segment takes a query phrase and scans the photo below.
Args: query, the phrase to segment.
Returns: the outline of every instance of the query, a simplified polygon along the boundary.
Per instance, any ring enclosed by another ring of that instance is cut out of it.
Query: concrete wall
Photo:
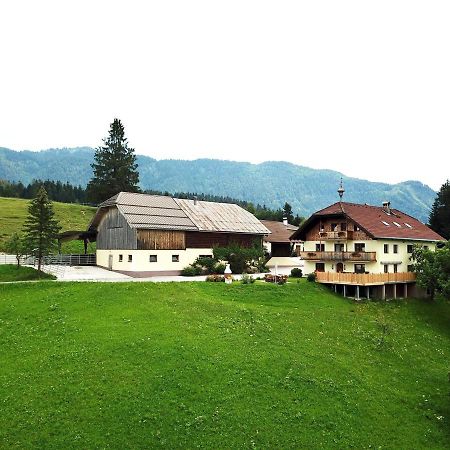
[[[411,264],[410,258],[411,254],[407,252],[407,245],[411,245],[419,243],[414,241],[379,239],[381,240],[351,241],[344,242],[344,251],[355,252],[355,243],[365,243],[365,252],[376,252],[376,261],[372,262],[344,261],[344,272],[354,272],[354,265],[360,263],[365,264],[366,271],[373,273],[384,273],[384,264],[388,264],[388,272],[394,273],[394,264],[397,264],[397,272],[408,272],[407,266]],[[306,241],[304,245],[304,251],[309,252],[316,252],[316,244],[325,244],[325,251],[334,252],[334,244],[339,242],[331,241]],[[325,264],[325,271],[332,272],[336,272],[336,261],[323,261]],[[305,273],[312,273],[315,269],[316,261],[309,261],[305,260]],[[433,252],[437,246],[434,242],[419,242],[423,245],[427,245]],[[389,252],[384,254],[384,244],[388,244],[389,248]],[[398,253],[393,253],[394,244],[398,245]]]
[[[97,250],[97,265],[102,267],[109,268],[109,255],[112,255],[112,270],[130,272],[154,272],[180,271],[185,267],[194,262],[197,257],[201,255],[213,255],[212,249],[200,248],[202,249],[170,250]],[[157,255],[157,262],[149,262],[150,255]],[[172,255],[179,255],[179,262],[172,262]],[[132,262],[128,262],[129,255],[132,255]],[[119,255],[123,255],[122,262],[119,261]]]

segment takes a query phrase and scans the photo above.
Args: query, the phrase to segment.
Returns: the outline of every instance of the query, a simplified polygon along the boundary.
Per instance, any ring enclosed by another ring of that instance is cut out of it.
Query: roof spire
[[[343,193],[344,195],[345,189],[344,190],[343,185],[342,176],[340,180],[340,185],[337,191],[339,195],[340,199],[340,201],[342,201]]]

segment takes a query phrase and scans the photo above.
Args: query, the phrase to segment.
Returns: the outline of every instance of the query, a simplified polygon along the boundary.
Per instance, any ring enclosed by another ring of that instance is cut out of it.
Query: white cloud
[[[123,122],[130,142],[138,152],[158,158],[186,158],[209,157],[250,161],[285,160],[314,167],[335,169],[351,176],[391,182],[417,178],[437,189],[449,177],[450,69],[449,49],[450,35],[450,4],[446,2],[390,1],[296,2],[236,1],[220,2],[202,1],[128,2],[95,1],[61,2],[48,1],[24,1],[4,2],[0,8],[0,34],[2,65],[0,76],[0,145],[16,149],[27,149],[100,144],[113,118],[118,116]]]

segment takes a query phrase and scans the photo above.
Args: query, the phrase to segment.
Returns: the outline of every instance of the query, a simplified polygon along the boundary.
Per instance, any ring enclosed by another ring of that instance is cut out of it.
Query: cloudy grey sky
[[[130,143],[138,153],[158,158],[192,159],[206,157],[246,161],[283,160],[312,167],[336,169],[350,176],[390,182],[418,179],[436,189],[450,176],[450,1],[440,1],[281,1],[120,1],[83,0],[74,2],[13,0],[0,3],[0,145],[17,150],[99,145],[114,117],[122,119]]]

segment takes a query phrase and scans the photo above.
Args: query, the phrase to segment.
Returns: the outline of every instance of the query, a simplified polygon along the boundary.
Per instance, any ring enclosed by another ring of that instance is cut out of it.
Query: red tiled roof
[[[316,212],[307,222],[310,223],[315,218],[325,216],[344,215],[351,219],[367,232],[374,238],[386,238],[420,240],[427,240],[431,241],[444,240],[444,238],[416,219],[396,209],[390,209],[390,214],[387,213],[383,207],[372,206],[363,204],[358,204],[342,202],[336,202],[336,203]]]
[[[264,220],[259,221],[267,228],[268,228],[271,234],[265,237],[264,241],[268,242],[285,243],[290,243],[290,237],[299,227],[289,224],[285,225],[283,222]]]

